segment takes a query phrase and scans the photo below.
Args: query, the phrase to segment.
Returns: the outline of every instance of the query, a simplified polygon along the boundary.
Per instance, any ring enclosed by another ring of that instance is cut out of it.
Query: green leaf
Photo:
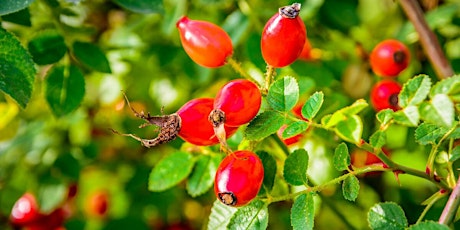
[[[291,225],[294,230],[304,230],[313,229],[314,225],[314,207],[313,192],[308,193],[299,195],[295,200],[291,210]]]
[[[391,202],[387,202],[383,203],[379,203],[373,206],[370,210],[368,214],[368,222],[371,229],[376,230],[403,230],[408,226],[408,222],[405,216],[404,212],[400,206],[395,203]]]
[[[257,200],[250,203],[250,204],[238,209],[231,219],[228,225],[227,224],[227,229],[266,229],[268,225],[268,210],[266,205],[262,200]]]
[[[360,187],[358,178],[356,176],[352,175],[351,175],[344,180],[342,184],[342,192],[345,199],[351,201],[355,201],[359,194]]]
[[[250,122],[245,131],[245,137],[249,140],[260,140],[265,138],[272,134],[277,132],[284,122],[284,117],[277,112],[273,111],[265,111],[257,116]]]
[[[303,117],[304,117],[309,120],[312,120],[316,115],[320,109],[324,101],[324,96],[323,92],[315,92],[314,94],[310,96],[303,106],[301,112]]]
[[[334,112],[325,125],[329,128],[334,126],[343,121],[348,120],[350,116],[351,117],[357,114],[367,107],[368,103],[363,99],[358,99],[360,100],[355,101],[352,105],[345,107],[335,112]]]
[[[307,151],[303,149],[297,149],[288,156],[285,161],[283,175],[285,179],[289,184],[294,185],[303,185],[307,183],[307,175],[308,163],[309,157]]]
[[[34,0],[2,0],[2,2],[0,5],[0,16],[3,15],[9,14],[23,9],[29,6]]]
[[[376,148],[380,148],[386,144],[386,132],[385,132],[381,130],[377,130],[374,134],[373,133],[369,139],[369,142],[372,147]]]
[[[420,115],[417,107],[412,105],[405,108],[394,113],[393,114],[394,121],[400,124],[412,127],[416,127],[418,124],[420,120]]]
[[[408,228],[408,230],[449,230],[451,229],[447,226],[433,221],[424,221],[426,222],[421,222],[413,225]]]
[[[45,89],[46,99],[51,108],[54,115],[59,117],[67,114],[75,110],[80,104],[83,99],[85,92],[85,85],[84,76],[78,68],[74,66],[56,66],[51,69],[46,78],[46,87]]]
[[[420,113],[421,117],[425,120],[444,127],[449,128],[454,125],[454,119],[455,113],[454,104],[446,94],[436,94],[432,99],[430,103],[423,103],[420,107]]]
[[[157,164],[152,170],[149,177],[148,183],[148,187],[150,191],[158,192],[166,190],[174,186],[180,182],[188,176],[191,172],[195,163],[195,160],[191,154],[184,152],[176,152],[171,154],[160,160]]]
[[[227,16],[224,22],[221,26],[228,34],[230,37],[232,41],[233,46],[235,47],[239,45],[242,41],[249,26],[251,25],[248,16],[243,13],[239,10],[236,10]]]
[[[288,138],[297,135],[306,131],[308,127],[308,123],[304,121],[297,121],[288,125],[284,131],[283,130],[282,137],[284,138]]]
[[[100,48],[100,47],[92,43],[84,42],[80,42],[78,41],[73,43],[73,52],[76,58],[85,66],[99,72],[107,73],[111,73],[110,65],[104,53]]]
[[[52,182],[54,183],[45,183],[41,184],[38,190],[37,196],[39,204],[40,204],[40,210],[44,213],[49,213],[56,209],[58,207],[64,202],[67,197],[67,194],[68,190],[66,185],[61,183],[56,183]]]
[[[192,197],[196,197],[203,194],[209,190],[213,184],[215,174],[220,163],[222,159],[222,157],[218,155],[216,156],[200,155],[197,160],[193,170],[187,182],[186,187],[188,194],[192,196]]]
[[[209,221],[207,227],[207,229],[223,230],[227,230],[227,225],[228,225],[230,221],[232,216],[235,214],[238,209],[237,208],[225,205],[217,199],[213,204],[210,215],[209,216]]]
[[[335,130],[335,133],[344,140],[353,143],[358,144],[361,140],[361,138],[363,130],[363,125],[362,121],[360,117],[356,115],[353,115],[348,117],[348,118],[337,123]]]
[[[418,105],[426,98],[430,91],[431,83],[431,79],[426,75],[418,75],[405,83],[399,95],[399,104],[403,109],[411,105]]]
[[[379,111],[376,115],[377,120],[381,123],[381,126],[385,126],[391,121],[393,117],[394,111],[390,109],[387,109]]]
[[[341,171],[348,169],[348,167],[350,164],[350,157],[347,145],[345,143],[341,143],[336,147],[333,158],[333,164],[336,170]]]
[[[23,48],[17,38],[2,28],[0,28],[0,90],[11,96],[22,108],[26,107],[32,94],[33,87],[36,71],[31,57],[27,50]],[[3,7],[14,4],[10,0],[9,2],[0,4]]]
[[[452,162],[456,161],[456,160],[460,159],[460,146],[456,146],[452,151],[449,161]]]
[[[67,50],[66,44],[65,44],[64,39],[60,34],[54,31],[47,31],[49,32],[42,33],[35,37],[30,41],[28,45],[28,49],[31,54],[33,58],[34,62],[40,65],[45,65],[54,63],[60,60],[65,54]]]
[[[163,1],[159,0],[112,0],[116,3],[122,7],[133,12],[138,13],[144,14],[155,13],[163,13],[164,10],[163,5]]]
[[[5,21],[11,22],[20,25],[30,27],[32,26],[31,19],[30,11],[29,8],[24,8],[24,9],[17,11],[16,12],[1,16],[1,19]]]
[[[264,151],[260,151],[256,152],[262,162],[264,170],[263,189],[270,191],[271,191],[273,187],[277,169],[276,161],[271,155]]]
[[[268,103],[274,110],[287,112],[291,110],[296,104],[299,98],[299,89],[298,84],[295,78],[288,76],[283,78],[276,81],[271,85],[266,98]]]
[[[432,88],[430,92],[430,97],[433,98],[436,94],[440,94],[455,95],[460,93],[460,75],[455,75],[451,77],[444,79],[436,83]]]
[[[415,131],[415,137],[416,141],[422,145],[433,144],[434,144],[443,136],[448,132],[448,129],[444,128],[445,127],[440,127],[436,125],[427,123],[422,123]]]

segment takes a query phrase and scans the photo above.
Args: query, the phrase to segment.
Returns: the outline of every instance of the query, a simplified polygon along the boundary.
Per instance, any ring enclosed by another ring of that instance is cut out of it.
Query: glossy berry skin
[[[306,29],[304,23],[298,16],[300,9],[300,4],[296,3],[290,6],[281,7],[278,12],[267,21],[262,32],[261,45],[262,56],[268,65],[279,68],[289,65],[297,59],[301,53],[305,43],[306,37]]]
[[[181,127],[179,133],[178,133],[181,138],[190,143],[201,146],[206,146],[213,145],[219,143],[219,141],[215,135],[214,130],[212,124],[208,121],[208,117],[210,113],[213,109],[214,103],[214,99],[210,98],[197,98],[189,101],[180,108],[177,112],[181,119]],[[239,127],[224,127],[228,137],[235,133]]]
[[[372,69],[374,73],[380,76],[387,77],[392,77],[396,76],[405,69],[407,68],[410,58],[410,54],[408,49],[406,45],[396,40],[390,39],[383,41],[376,46],[373,50],[370,55],[370,64]]]
[[[214,189],[216,195],[220,201],[227,205],[236,207],[244,205],[248,203],[256,197],[262,184],[264,176],[264,169],[261,161],[257,155],[250,151],[243,150],[241,151],[237,151],[226,156],[220,164],[217,170],[215,178]]]
[[[398,104],[398,96],[402,88],[402,87],[398,82],[391,80],[382,80],[373,86],[372,90],[370,95],[372,104],[375,110],[378,111],[385,109],[391,109],[395,111],[399,110],[400,108]]]
[[[261,92],[256,84],[248,80],[242,79],[238,79],[229,82],[222,87],[217,94],[214,101],[214,109],[218,109],[224,112],[225,116],[224,125],[232,127],[236,127],[247,123],[253,119],[257,114],[260,108],[261,104]]]
[[[58,208],[49,214],[25,226],[25,229],[30,230],[55,230],[62,229],[62,227],[64,223],[65,217],[65,213],[63,209],[62,208]]]
[[[12,224],[21,226],[32,223],[33,222],[38,220],[44,216],[40,213],[38,205],[35,196],[31,193],[26,193],[18,199],[14,205],[12,209],[10,219]]]
[[[210,68],[219,67],[225,64],[227,59],[233,52],[232,42],[228,34],[220,27],[210,22],[197,20],[192,20],[185,16],[183,16],[177,21],[176,26],[178,28],[182,45],[185,51],[192,60],[198,64]]]

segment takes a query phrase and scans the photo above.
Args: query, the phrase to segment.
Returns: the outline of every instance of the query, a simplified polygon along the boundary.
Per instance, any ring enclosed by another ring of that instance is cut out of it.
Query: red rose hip
[[[392,77],[396,76],[405,69],[407,68],[410,58],[410,54],[408,49],[405,44],[393,39],[389,39],[381,42],[373,49],[370,55],[370,64],[372,69],[374,73],[380,76],[387,77]]]
[[[395,111],[400,109],[398,102],[398,96],[401,90],[402,90],[402,86],[398,82],[391,80],[383,80],[375,84],[373,88],[370,95],[372,104],[375,110],[378,111],[385,109],[391,109]]]
[[[38,220],[44,216],[40,213],[38,205],[35,196],[31,193],[26,193],[18,199],[14,205],[12,209],[10,219],[12,224],[17,225],[21,225],[21,226],[32,223],[33,222]]]
[[[279,8],[279,12],[272,16],[265,25],[262,33],[261,46],[262,55],[267,64],[273,67],[283,67],[291,64],[299,57],[305,44],[306,36],[306,29],[304,24],[299,15],[301,4],[297,3],[292,4],[292,5]]]
[[[215,178],[214,189],[216,195],[220,201],[229,206],[242,206],[248,203],[256,197],[263,182],[264,174],[264,169],[261,161],[257,155],[250,151],[243,150],[241,151],[237,151],[226,156],[220,164],[217,170]]]
[[[227,59],[233,52],[232,42],[228,34],[220,27],[210,22],[197,20],[192,20],[185,16],[181,17],[176,24],[179,31],[182,45],[185,51],[192,60],[198,64],[203,66],[212,68],[215,67],[219,67],[225,64]]]

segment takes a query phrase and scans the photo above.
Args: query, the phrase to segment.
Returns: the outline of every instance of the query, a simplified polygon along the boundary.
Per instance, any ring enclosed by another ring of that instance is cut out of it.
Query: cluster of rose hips
[[[49,213],[44,213],[40,211],[40,207],[35,196],[32,192],[25,192],[15,203],[11,211],[10,222],[14,228],[30,230],[61,230],[65,229],[64,224],[65,220],[69,218],[73,215],[74,204],[77,193],[77,184],[73,184],[68,187],[68,191],[66,199],[64,200],[62,204]],[[108,195],[105,191],[97,190],[85,198],[84,212],[89,216],[100,218],[105,216],[107,213],[109,201]]]
[[[393,39],[389,39],[381,42],[373,49],[370,55],[370,62],[371,68],[376,75],[385,78],[377,83],[372,88],[370,97],[373,106],[376,111],[379,111],[385,109],[391,109],[395,111],[400,109],[398,102],[398,96],[402,88],[401,84],[392,78],[397,77],[401,72],[407,68],[410,58],[410,54],[408,48],[402,43]]]
[[[220,143],[227,155],[220,164],[215,175],[214,190],[217,196],[224,204],[232,206],[240,206],[246,204],[256,197],[263,181],[264,173],[262,162],[254,152],[245,150],[233,152],[227,146],[226,139],[235,133],[240,126],[248,123],[256,116],[260,109],[262,97],[261,89],[252,81],[244,79],[237,79],[229,82],[220,89],[215,98],[201,98],[193,99],[184,104],[176,113],[160,116],[152,116],[137,112],[130,106],[136,116],[147,121],[146,125],[155,125],[159,127],[159,135],[155,138],[150,140],[140,138],[132,134],[121,134],[139,140],[145,147],[152,147],[173,140],[178,136],[190,143],[200,146],[207,146]],[[279,8],[278,12],[267,22],[263,30],[261,44],[262,55],[269,68],[279,68],[289,65],[299,58],[303,51],[304,58],[309,58],[310,45],[306,38],[306,30],[302,20],[298,16],[301,4],[295,3],[291,5]],[[226,64],[233,54],[233,45],[230,37],[222,28],[210,22],[190,19],[186,16],[182,16],[176,23],[184,50],[193,61],[202,66],[210,68],[220,67]]]

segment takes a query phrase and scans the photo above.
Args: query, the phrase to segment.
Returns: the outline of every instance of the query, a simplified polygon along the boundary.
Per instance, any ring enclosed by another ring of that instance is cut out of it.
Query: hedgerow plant
[[[359,25],[359,17],[346,14],[344,8],[357,12],[357,3],[337,0],[320,3],[288,3],[281,5],[251,1],[204,3],[198,0],[192,8],[210,4],[213,10],[207,18],[184,8],[186,1],[119,1],[38,1],[8,1],[0,6],[0,87],[5,96],[0,99],[0,128],[4,134],[0,147],[0,220],[5,228],[112,229],[134,226],[138,229],[159,228],[255,229],[280,228],[307,229],[455,229],[460,198],[460,181],[457,170],[460,154],[460,76],[455,74],[433,32],[442,23],[434,19],[442,16],[453,21],[450,28],[456,35],[442,30],[437,32],[453,42],[460,31],[454,21],[460,17],[458,3],[444,4],[426,14],[426,19],[412,16],[421,13],[418,3],[410,0],[388,1],[395,7],[401,7],[409,19],[396,37],[351,29]],[[417,32],[420,46],[397,40]],[[165,15],[163,19],[153,18],[139,20],[141,14]],[[162,29],[149,35],[150,27],[162,20]],[[234,12],[222,23],[222,12]],[[318,18],[318,22],[309,24],[305,18]],[[353,34],[355,40],[346,40],[343,34]],[[420,54],[423,48],[432,68]],[[136,117],[146,122],[137,129],[138,121]],[[155,101],[152,107],[145,94]],[[32,209],[22,209],[24,202]],[[326,41],[338,37],[337,43]]]

